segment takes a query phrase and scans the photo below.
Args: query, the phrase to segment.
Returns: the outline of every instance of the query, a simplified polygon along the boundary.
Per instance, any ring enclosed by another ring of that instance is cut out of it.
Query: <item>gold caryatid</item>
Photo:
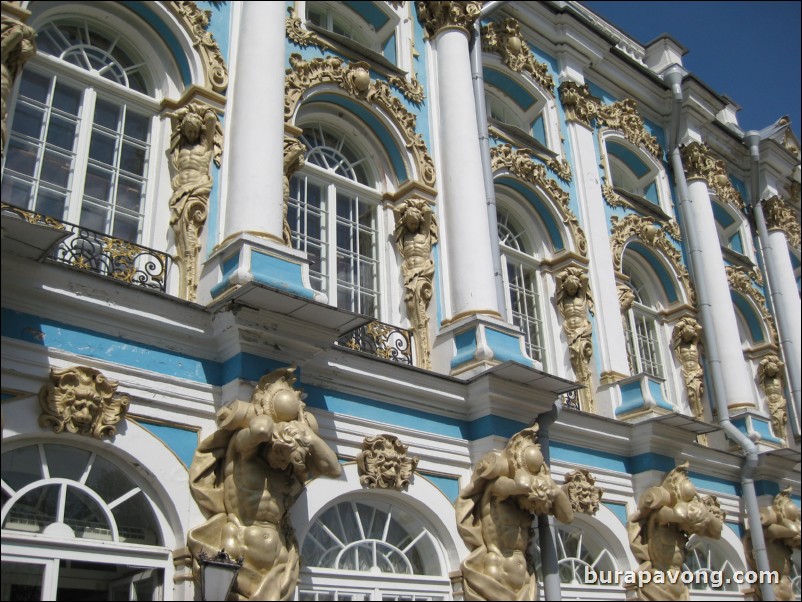
[[[300,392],[292,387],[295,380],[292,367],[273,371],[259,380],[250,402],[236,401],[217,412],[218,430],[199,445],[190,468],[190,490],[207,520],[188,532],[188,546],[193,558],[193,568],[197,586],[199,582],[198,560],[202,551],[211,556],[224,549],[231,557],[244,559],[237,577],[235,594],[237,600],[290,600],[294,594],[299,572],[299,550],[288,512],[309,478],[318,475],[336,477],[342,473],[336,454],[320,437],[316,419],[305,411]]]
[[[180,276],[180,296],[193,302],[196,298],[198,281],[198,257],[201,245],[200,237],[207,218],[209,199],[213,182],[210,170],[212,159],[219,168],[221,163],[222,147],[222,130],[214,108],[200,103],[191,103],[168,115],[173,123],[170,152],[175,175],[172,180],[173,193],[169,202],[171,212],[170,223],[174,231],[177,251],[176,255]]]
[[[427,310],[433,295],[433,283],[435,268],[431,249],[438,239],[437,221],[430,203],[422,199],[410,198],[394,208],[396,221],[395,238],[398,249],[403,261],[401,268],[404,280],[405,300],[408,316],[413,326],[418,364],[421,368],[430,368],[429,321]]]
[[[772,428],[776,437],[784,440],[787,422],[787,403],[784,393],[784,372],[785,364],[777,355],[772,354],[763,358],[758,367],[758,379],[765,396],[771,418]]]
[[[0,22],[0,113],[2,128],[0,140],[0,158],[4,157],[4,152],[7,133],[7,102],[13,85],[25,62],[36,53],[35,41],[36,33],[33,28],[17,20],[6,15],[2,15]]]
[[[462,563],[464,600],[536,600],[536,574],[525,558],[530,536],[530,528],[535,514],[552,515],[564,523],[570,523],[573,519],[572,505],[566,493],[552,478],[537,441],[538,426],[534,425],[521,431],[513,436],[502,451],[495,450],[486,454],[479,463],[468,486],[461,492],[455,506],[459,532],[471,553]]]
[[[563,329],[567,336],[571,363],[576,379],[585,387],[577,392],[582,411],[595,412],[595,406],[590,366],[590,360],[593,354],[592,335],[592,325],[588,318],[588,312],[592,312],[593,305],[587,272],[578,267],[568,267],[557,275],[556,304],[563,318]]]
[[[794,549],[800,549],[802,525],[800,510],[791,499],[791,488],[789,487],[775,496],[771,506],[762,508],[759,512],[769,561],[769,568],[780,577],[772,584],[776,600],[781,601],[795,600],[792,579],[792,557]],[[751,569],[757,569],[752,550],[751,536],[747,534],[746,541],[747,559]],[[762,600],[762,593],[760,588],[756,587],[753,594],[757,600]]]
[[[703,421],[704,415],[702,400],[704,389],[704,374],[700,354],[702,328],[694,318],[686,317],[678,321],[674,328],[672,336],[672,347],[677,358],[680,361],[690,408],[694,417]]]
[[[689,588],[677,577],[683,570],[686,558],[688,538],[692,535],[720,539],[725,515],[714,496],[700,497],[688,476],[688,463],[685,462],[668,473],[661,485],[648,488],[639,499],[637,509],[628,519],[627,528],[632,551],[640,564],[637,570],[651,573],[651,579],[649,583],[637,589],[638,600],[689,600]]]

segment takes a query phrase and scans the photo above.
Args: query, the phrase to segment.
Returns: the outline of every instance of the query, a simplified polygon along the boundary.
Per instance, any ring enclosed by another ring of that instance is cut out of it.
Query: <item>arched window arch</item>
[[[305,252],[310,260],[310,278],[313,288],[326,294],[332,305],[378,318],[382,313],[380,244],[383,228],[379,215],[379,205],[385,182],[384,172],[370,148],[378,148],[356,134],[357,130],[332,123],[325,115],[313,115],[299,121],[305,133],[299,138],[307,148],[305,166],[291,179],[287,218],[292,234],[292,243],[295,248]]]
[[[448,599],[451,591],[444,551],[431,526],[416,512],[388,496],[359,495],[335,501],[324,508],[313,520],[300,545],[304,565],[299,590],[301,600],[337,599],[441,600]]]
[[[740,587],[735,582],[733,575],[736,570],[743,570],[740,561],[731,558],[732,554],[727,554],[727,547],[721,543],[693,535],[688,542],[686,560],[683,568],[697,575],[690,585],[691,590],[702,592],[738,592]]]
[[[712,205],[717,232],[721,247],[727,249],[744,256],[749,256],[750,252],[746,227],[746,223],[742,214],[736,211],[732,206],[713,200]]]
[[[653,157],[624,138],[618,132],[610,131],[601,135],[604,152],[605,183],[609,190],[635,209],[644,211],[648,214],[655,214],[664,220],[673,214],[671,207],[668,180],[663,166]],[[609,192],[605,192],[605,196],[609,196]]]
[[[170,556],[163,532],[164,518],[146,486],[129,467],[122,467],[112,458],[90,447],[45,441],[13,445],[3,453],[2,466],[3,585],[15,600],[27,593],[46,599],[60,599],[71,590],[82,591],[85,598],[100,597],[107,599],[160,599]]]
[[[524,336],[527,355],[544,366],[548,363],[546,345],[547,337],[544,319],[543,285],[540,280],[538,256],[533,238],[533,232],[527,230],[523,225],[529,221],[514,210],[513,199],[502,192],[497,207],[497,222],[503,277],[506,290],[507,314],[512,322],[521,329]]]
[[[112,4],[100,6],[79,3],[68,6],[43,4],[41,9],[36,3],[30,24],[37,30],[37,51],[18,79],[9,113],[9,138],[4,160],[2,194],[5,202],[128,241],[149,245],[160,171],[165,165],[159,150],[165,140],[158,116],[161,100],[180,91],[182,85],[177,66],[165,44],[146,26],[138,27],[132,23],[132,15],[123,8]]]

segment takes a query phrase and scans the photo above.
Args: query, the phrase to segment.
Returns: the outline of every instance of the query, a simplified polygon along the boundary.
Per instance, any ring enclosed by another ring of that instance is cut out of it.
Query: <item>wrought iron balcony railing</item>
[[[48,252],[47,259],[56,262],[142,287],[165,292],[170,261],[168,254],[133,243],[112,237],[97,231],[28,211],[2,203],[2,213],[13,215],[33,224],[42,225],[69,232],[68,236],[58,243]]]
[[[344,335],[337,340],[335,344],[382,358],[414,366],[412,352],[412,335],[410,331],[377,321],[373,321]]]

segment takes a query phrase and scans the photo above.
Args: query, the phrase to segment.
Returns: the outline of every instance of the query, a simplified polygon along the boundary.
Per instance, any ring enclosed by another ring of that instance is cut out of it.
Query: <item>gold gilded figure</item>
[[[512,437],[503,451],[491,451],[483,457],[474,473],[470,484],[461,492],[456,504],[457,521],[460,534],[471,552],[462,564],[464,596],[466,600],[534,600],[536,593],[536,576],[528,565],[526,557],[530,528],[535,514],[551,514],[566,524],[574,519],[571,504],[564,490],[553,481],[537,442],[537,426],[533,426],[523,430]]]
[[[36,53],[35,41],[36,33],[34,29],[13,18],[2,14],[0,29],[0,116],[2,128],[0,134],[0,159],[4,154],[5,145],[7,136],[7,121],[8,109],[7,102],[13,85],[25,62]]]
[[[197,584],[198,555],[203,551],[211,556],[222,548],[233,557],[243,559],[233,595],[236,600],[289,600],[293,595],[299,572],[298,546],[288,512],[310,476],[337,477],[342,473],[336,455],[319,436],[317,424],[313,416],[305,412],[299,391],[292,388],[294,368],[275,370],[260,380],[250,403],[238,401],[218,411],[219,430],[202,442],[196,451],[190,471],[190,485],[193,496],[208,520],[188,533],[188,546],[192,554]]]
[[[639,600],[690,600],[689,587],[676,577],[682,572],[686,557],[688,539],[692,534],[715,539],[720,539],[725,515],[714,496],[700,497],[688,476],[688,463],[685,462],[668,473],[660,486],[649,487],[639,500],[638,509],[628,519],[628,530],[631,548],[640,565],[637,570],[651,573],[651,582],[637,589]]]

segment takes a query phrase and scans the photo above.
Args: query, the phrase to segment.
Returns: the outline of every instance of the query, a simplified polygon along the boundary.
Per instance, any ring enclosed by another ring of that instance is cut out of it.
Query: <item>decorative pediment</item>
[[[212,11],[200,9],[194,1],[172,1],[167,4],[190,35],[193,45],[200,54],[203,61],[206,78],[206,85],[214,91],[221,94],[225,92],[228,84],[228,71],[220,49],[212,33],[208,31]]]
[[[666,228],[662,229],[655,225],[653,220],[635,215],[628,215],[622,218],[611,216],[611,247],[615,269],[621,272],[622,268],[623,251],[628,241],[632,238],[637,238],[645,245],[653,249],[668,259],[682,283],[691,302],[695,304],[695,292],[692,286],[689,275],[682,261],[680,252],[668,239],[666,235]]]
[[[548,178],[545,166],[535,162],[529,153],[522,149],[514,149],[510,144],[502,144],[490,149],[491,159],[491,166],[494,172],[500,169],[508,169],[514,176],[544,189],[560,212],[564,223],[570,228],[576,248],[583,256],[587,257],[587,240],[576,216],[569,206],[570,197],[555,180]]]
[[[604,127],[620,131],[628,141],[637,146],[642,147],[658,160],[662,158],[662,149],[658,143],[656,137],[648,133],[643,119],[637,109],[637,103],[632,99],[624,99],[605,106],[599,98],[592,96],[587,85],[579,85],[573,82],[567,81],[559,86],[560,97],[568,120],[582,123],[589,127]]]
[[[712,156],[710,147],[705,143],[694,142],[681,147],[682,159],[685,169],[688,178],[701,178],[707,181],[708,187],[714,191],[721,202],[731,205],[741,211],[745,210],[745,205],[740,193],[735,188],[727,175],[725,161],[716,159]]]
[[[537,61],[522,35],[520,25],[516,19],[508,18],[500,23],[491,22],[482,27],[482,48],[484,52],[489,52],[500,55],[504,64],[514,71],[527,73],[539,84],[554,97],[554,81],[546,64]]]
[[[332,56],[306,61],[300,54],[294,53],[290,57],[290,68],[286,70],[285,83],[285,120],[291,119],[302,96],[317,85],[334,85],[355,98],[369,104],[375,105],[389,115],[402,134],[405,146],[413,156],[422,182],[433,188],[436,179],[434,164],[423,139],[416,131],[416,116],[405,108],[401,100],[394,96],[388,83],[378,80],[371,80],[369,64],[363,62],[347,63],[342,59]]]
[[[116,434],[118,424],[126,414],[130,401],[129,396],[116,394],[118,383],[105,377],[99,370],[81,366],[75,366],[62,369],[53,368],[50,372],[50,383],[43,386],[39,394],[39,400],[42,413],[38,421],[42,427],[51,427],[55,433],[67,432],[94,437],[100,439],[110,437]]]

